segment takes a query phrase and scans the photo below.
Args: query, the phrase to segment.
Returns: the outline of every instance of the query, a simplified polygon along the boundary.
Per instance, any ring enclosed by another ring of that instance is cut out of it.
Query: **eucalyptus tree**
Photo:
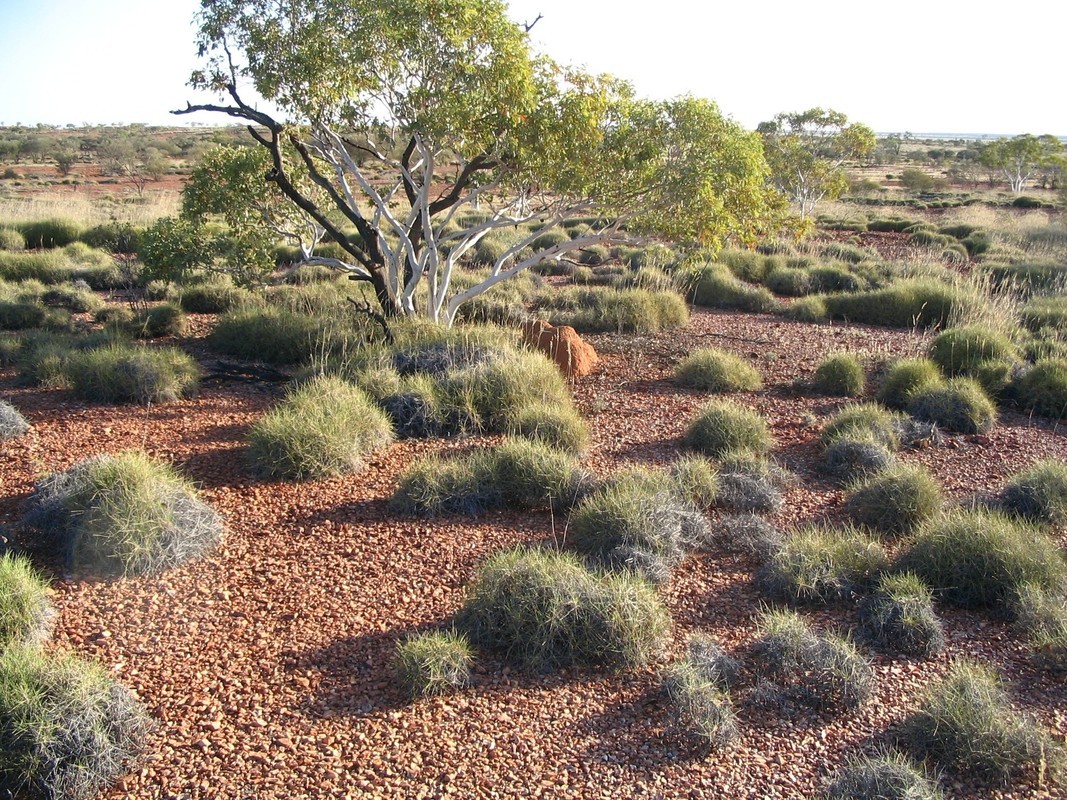
[[[564,67],[531,51],[526,28],[507,18],[505,3],[493,0],[202,0],[198,43],[205,65],[192,76],[192,86],[218,91],[223,100],[189,106],[176,114],[206,109],[241,119],[270,162],[265,179],[344,252],[341,258],[308,257],[370,284],[385,316],[422,315],[451,325],[461,304],[543,259],[552,259],[605,240],[656,235],[720,246],[729,238],[752,243],[775,212],[775,197],[766,190],[766,167],[759,138],[722,115],[713,102],[687,97],[661,102],[637,99],[626,83]],[[517,233],[475,285],[459,290],[451,282],[457,268],[483,237],[506,228]],[[529,247],[538,236],[578,216],[593,222],[588,231],[531,255]],[[258,109],[241,97],[248,83],[278,111]]]

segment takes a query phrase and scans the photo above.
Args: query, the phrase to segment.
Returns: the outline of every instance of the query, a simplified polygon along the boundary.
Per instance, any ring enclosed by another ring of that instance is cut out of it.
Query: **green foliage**
[[[674,373],[675,380],[684,387],[718,393],[756,390],[762,387],[762,379],[758,371],[742,359],[728,352],[713,348],[704,348],[693,351],[676,365]]]
[[[826,423],[821,434],[822,442],[828,446],[838,439],[845,438],[876,442],[891,450],[896,450],[900,445],[899,431],[902,415],[895,413],[876,403],[848,403]]]
[[[258,473],[274,477],[305,479],[349,474],[362,470],[369,454],[387,445],[394,436],[387,416],[360,389],[336,377],[322,376],[314,379],[290,392],[285,401],[255,423],[249,431],[249,461]]]
[[[1054,419],[1059,419],[1067,415],[1067,358],[1042,358],[1035,362],[1032,367],[1022,373],[1016,382],[1015,395],[1019,404],[1027,409],[1032,409],[1035,413]]]
[[[73,569],[98,574],[152,574],[202,555],[218,544],[223,532],[219,515],[197,499],[191,485],[169,466],[153,461],[141,451],[126,451],[115,455],[90,458],[42,480],[35,487],[24,522],[59,540],[57,544]]]
[[[394,659],[394,665],[399,682],[409,696],[415,699],[428,696],[443,694],[465,686],[470,682],[473,653],[469,641],[463,636],[454,631],[435,631],[410,636],[398,646]]]
[[[306,362],[331,346],[327,338],[332,329],[328,321],[309,314],[269,306],[261,308],[240,308],[222,316],[206,340],[208,347],[215,352],[248,360],[255,360],[282,365]]]
[[[184,335],[188,329],[188,320],[180,307],[172,303],[167,302],[155,305],[138,312],[134,316],[124,327],[134,338],[145,339],[161,338],[169,336],[178,337]]]
[[[817,367],[813,380],[813,388],[819,393],[832,396],[857,397],[863,393],[866,381],[863,367],[858,358],[850,353],[838,353],[824,358]]]
[[[700,509],[707,510],[713,507],[717,501],[719,490],[718,472],[714,464],[703,456],[695,454],[686,454],[675,461],[671,469],[671,477],[680,496]]]
[[[841,434],[827,444],[824,453],[822,466],[825,472],[841,481],[847,482],[862,478],[887,468],[893,463],[893,455],[885,444],[874,437],[862,433],[857,435]]]
[[[0,400],[0,441],[17,437],[27,432],[30,428],[29,424],[17,408],[5,401]]]
[[[914,572],[926,582],[943,601],[962,607],[1008,607],[1024,584],[1033,584],[1051,592],[1063,592],[1067,584],[1067,564],[1053,543],[1039,530],[999,514],[980,510],[958,512],[926,523],[898,556],[895,566],[897,570]]]
[[[1043,731],[1015,710],[1001,681],[989,668],[975,662],[961,660],[954,662],[946,675],[928,688],[917,711],[905,721],[905,736],[913,753],[920,758],[929,758],[960,773],[1006,784],[1022,776],[1043,777],[1048,766],[1055,768],[1062,759],[1061,748]]]
[[[97,311],[104,303],[93,291],[83,284],[57,285],[41,294],[41,302],[48,306],[62,308],[79,313],[89,313]]]
[[[0,791],[11,797],[90,799],[116,782],[144,750],[151,727],[151,718],[129,690],[114,681],[103,667],[67,654],[47,654],[35,648],[10,647],[0,654]]]
[[[720,457],[728,453],[746,451],[763,454],[770,449],[772,442],[767,424],[756,412],[728,401],[711,401],[702,407],[699,414],[690,424],[684,437],[684,444],[691,449],[713,457]]]
[[[682,271],[682,279],[688,288],[687,293],[690,301],[696,305],[715,308],[737,309],[754,312],[770,312],[775,310],[778,304],[772,293],[764,287],[753,286],[737,278],[726,265],[715,263],[694,265]]]
[[[962,290],[932,279],[917,278],[897,281],[888,286],[863,292],[827,295],[821,298],[830,317],[854,322],[900,328],[927,328],[944,327],[950,319],[974,302],[973,298]]]
[[[650,586],[641,579],[623,575],[600,576],[586,570],[574,555],[547,550],[515,549],[498,553],[483,564],[468,591],[468,597],[457,617],[457,627],[468,635],[475,645],[502,653],[507,659],[533,670],[549,670],[560,667],[583,666],[629,667],[646,664],[662,653],[670,628],[670,616]]]
[[[719,507],[737,512],[777,513],[783,506],[782,491],[791,481],[792,476],[773,462],[759,455],[743,450],[724,455],[718,467],[716,501]]]
[[[73,279],[73,266],[67,255],[58,249],[38,252],[10,252],[0,251],[0,280],[13,281],[22,281],[37,280],[46,284],[58,284]]]
[[[765,610],[757,620],[760,637],[753,646],[758,672],[769,685],[761,686],[761,691],[780,702],[795,701],[822,710],[853,708],[866,700],[871,691],[872,673],[870,665],[850,641],[834,634],[816,634],[797,613],[787,610]]]
[[[811,270],[803,268],[777,267],[766,276],[765,281],[767,288],[776,294],[792,297],[800,297],[808,294],[814,290],[814,283]]]
[[[212,264],[214,253],[207,236],[200,226],[186,220],[169,217],[162,217],[146,230],[140,238],[137,250],[138,257],[144,265],[146,278],[173,281],[178,281],[193,271]]]
[[[1009,513],[1035,522],[1061,525],[1067,521],[1067,464],[1055,459],[1049,459],[1036,462],[1026,470],[1012,477],[1003,490],[1000,500],[1001,507]]]
[[[1012,606],[1016,617],[1016,627],[1025,634],[1034,660],[1040,667],[1056,673],[1067,673],[1067,605],[1062,594],[1051,593],[1039,585],[1023,583]]]
[[[883,575],[879,580],[874,592],[863,600],[859,608],[859,638],[879,649],[911,655],[930,657],[940,652],[944,644],[944,636],[941,624],[934,611],[931,590],[917,575],[906,573]]]
[[[961,433],[982,433],[992,429],[996,421],[996,406],[976,380],[969,378],[959,377],[942,383],[929,385],[913,392],[908,403],[908,412],[916,418],[933,423],[946,430]]]
[[[856,523],[886,534],[897,535],[909,533],[922,523],[940,513],[944,501],[939,484],[924,468],[914,465],[894,464],[853,486],[847,496],[845,506],[848,514]]]
[[[4,226],[0,226],[0,251],[21,251],[26,249],[26,241],[21,232],[14,228]]]
[[[80,241],[91,247],[100,249],[117,254],[131,255],[137,253],[141,235],[143,231],[127,223],[123,224],[113,222],[94,226],[84,231],[80,237]]]
[[[852,527],[836,528],[810,524],[794,532],[785,542],[782,548],[773,554],[760,573],[760,585],[770,596],[795,602],[831,602],[848,598],[854,593],[868,588],[883,570],[888,568],[889,560],[884,547],[866,532]]]
[[[645,289],[586,288],[555,291],[539,299],[539,307],[553,325],[568,325],[581,332],[651,333],[680,327],[689,320],[688,309],[680,296],[672,291],[652,291]]]
[[[219,280],[215,281],[204,281],[182,286],[180,290],[179,303],[184,311],[192,313],[219,314],[244,306],[259,304],[259,298],[246,289],[240,288],[227,281]]]
[[[873,251],[851,245],[836,242],[825,246],[822,250],[820,256],[825,259],[841,261],[851,264],[858,264],[864,261],[877,257],[877,253]]]
[[[901,359],[892,363],[883,378],[878,390],[877,400],[889,408],[902,409],[907,407],[913,394],[941,381],[941,374],[936,364],[925,358]]]
[[[589,426],[573,406],[538,401],[518,408],[509,418],[506,432],[510,435],[522,437],[565,452],[579,454],[587,449],[589,441]]]
[[[50,600],[48,585],[44,578],[35,570],[27,558],[5,552],[0,555],[0,653],[10,646],[25,645],[38,645],[49,637],[55,610]]]
[[[803,298],[780,308],[780,313],[787,318],[800,322],[815,323],[829,321],[829,314],[824,297],[820,296],[812,296]]]
[[[825,800],[942,800],[943,796],[934,780],[930,779],[924,772],[905,756],[895,751],[887,751],[874,756],[863,755],[850,756],[845,766],[826,789]]]
[[[971,375],[982,365],[991,361],[1011,361],[1018,358],[1018,351],[1008,338],[995,331],[978,326],[969,326],[946,330],[934,338],[929,347],[928,356],[947,375]]]
[[[663,685],[676,715],[675,725],[681,730],[695,736],[710,749],[724,748],[738,736],[736,716],[729,694],[689,658],[684,658],[667,667],[663,675]]]
[[[50,249],[64,247],[78,240],[82,230],[73,220],[54,218],[45,220],[25,223],[18,226],[25,240],[25,247],[29,249]]]
[[[199,384],[199,367],[194,359],[180,350],[170,347],[150,348],[117,342],[96,348],[69,353],[60,368],[66,382],[77,397],[87,400],[108,403],[123,403],[128,402],[148,404],[172,401],[195,394]]]

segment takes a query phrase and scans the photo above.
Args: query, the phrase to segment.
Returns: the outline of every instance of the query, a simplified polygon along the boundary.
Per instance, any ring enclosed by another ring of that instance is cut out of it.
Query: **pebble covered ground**
[[[380,452],[360,475],[302,483],[252,479],[243,463],[243,441],[249,425],[282,395],[281,385],[209,380],[195,399],[144,408],[75,403],[65,391],[19,388],[10,369],[0,372],[0,396],[16,405],[34,426],[29,434],[0,444],[0,522],[13,531],[35,480],[91,455],[137,447],[176,464],[225,517],[228,531],[223,546],[204,560],[153,577],[95,581],[55,578],[55,600],[60,612],[53,645],[97,659],[140,695],[158,722],[144,760],[106,798],[285,798],[374,797],[787,798],[816,796],[848,754],[889,742],[924,686],[961,654],[981,658],[1005,677],[1014,701],[1062,742],[1067,736],[1067,685],[1030,665],[1025,644],[1005,621],[990,615],[941,609],[948,645],[932,662],[875,656],[875,694],[856,710],[821,715],[799,709],[775,711],[740,702],[738,743],[709,754],[677,729],[659,683],[660,664],[625,672],[567,671],[533,676],[481,655],[472,687],[453,694],[409,703],[394,681],[391,661],[397,642],[412,632],[447,624],[479,562],[503,547],[566,537],[566,520],[544,513],[502,513],[428,520],[395,516],[387,505],[399,475],[412,460],[430,452],[482,446],[490,439],[403,441]],[[776,441],[775,456],[799,478],[773,522],[780,527],[840,515],[843,491],[817,471],[819,424],[843,402],[813,395],[799,386],[828,352],[854,351],[870,363],[922,351],[922,334],[857,326],[800,324],[769,316],[697,310],[686,328],[657,335],[588,337],[602,355],[598,372],[573,384],[577,404],[592,426],[594,444],[585,464],[601,476],[627,463],[668,464],[680,454],[679,438],[706,397],[671,383],[672,365],[693,348],[711,346],[733,351],[761,370],[766,388],[735,397],[769,419]],[[762,602],[751,558],[712,550],[691,556],[660,590],[673,616],[672,655],[693,631],[707,632],[743,658]],[[1067,440],[1060,425],[1007,412],[986,436],[949,436],[944,446],[905,452],[901,458],[927,466],[955,500],[998,491],[1007,477],[1042,457],[1067,458]],[[966,776],[945,774],[942,787],[953,798],[1065,797],[1062,789],[1024,781],[1006,789],[971,786]],[[847,629],[854,621],[853,606],[803,609],[819,628]]]

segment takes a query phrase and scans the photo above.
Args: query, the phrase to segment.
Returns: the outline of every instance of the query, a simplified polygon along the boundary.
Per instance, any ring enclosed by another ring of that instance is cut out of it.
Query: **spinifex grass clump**
[[[941,333],[931,342],[928,353],[931,360],[947,375],[973,375],[980,366],[989,362],[1013,361],[1018,359],[1019,354],[1016,347],[1008,338],[997,332],[980,326],[966,326],[957,328],[952,328]]]
[[[684,387],[718,393],[745,391],[751,391],[761,388],[762,380],[758,371],[740,358],[728,352],[712,348],[695,350],[675,366],[675,380]]]
[[[785,539],[781,532],[764,519],[755,514],[747,513],[722,515],[713,525],[713,538],[718,545],[728,551],[745,553],[760,560],[770,559],[785,546]]]
[[[1041,523],[1061,524],[1067,521],[1067,464],[1055,459],[1047,459],[1036,463],[1028,469],[1012,477],[1002,492],[1000,504],[1008,513]]]
[[[0,792],[6,797],[90,799],[114,783],[143,751],[151,724],[148,714],[130,691],[114,681],[102,667],[68,654],[47,654],[35,648],[11,647],[0,653]]]
[[[889,565],[889,559],[882,545],[865,531],[851,527],[837,528],[815,525],[811,525],[795,531],[772,556],[760,572],[759,581],[763,589],[773,597],[796,602],[829,602],[850,597],[853,593],[867,589]]]
[[[633,470],[609,480],[606,484],[583,499],[571,516],[568,528],[568,544],[597,566],[616,571],[634,571],[654,581],[666,580],[671,567],[680,562],[688,551],[706,544],[710,534],[707,523],[694,506],[682,498],[665,476]]]
[[[912,539],[897,560],[896,569],[914,572],[926,582],[940,599],[960,607],[1008,607],[1025,584],[1033,584],[1050,593],[1062,593],[1067,585],[1067,563],[1052,541],[1040,530],[997,513],[970,509],[927,522]]]
[[[753,645],[753,652],[760,675],[766,683],[762,692],[781,702],[792,700],[819,709],[838,709],[855,707],[864,701],[871,692],[872,674],[870,664],[849,640],[833,634],[816,634],[796,612],[784,610],[767,610],[762,613],[758,622],[760,637]]]
[[[756,412],[729,401],[712,401],[702,407],[699,414],[690,425],[684,438],[684,443],[689,448],[713,457],[721,457],[727,454],[745,451],[756,454],[766,453],[773,444],[767,423]]]
[[[55,612],[48,595],[48,587],[46,582],[25,557],[5,553],[0,556],[0,652],[11,645],[36,645],[48,638]]]
[[[942,800],[943,796],[936,783],[927,776],[924,771],[905,756],[895,751],[888,751],[874,756],[862,755],[849,757],[846,764],[826,790],[826,800]]]
[[[389,419],[360,389],[338,378],[322,375],[291,392],[286,400],[253,425],[249,433],[249,459],[254,469],[264,475],[287,478],[319,478],[356,472],[362,469],[369,454],[387,445],[394,438]]]
[[[85,460],[38,483],[29,501],[29,510],[23,522],[57,538],[57,546],[74,570],[102,574],[151,574],[204,554],[218,543],[224,530],[219,515],[196,497],[192,487],[169,466],[155,462],[142,452],[130,451]]]
[[[823,456],[822,468],[825,472],[843,482],[849,482],[872,475],[890,467],[894,462],[894,456],[886,445],[870,435],[860,434],[858,435],[843,435],[835,439],[826,446]]]
[[[683,279],[688,287],[689,300],[696,305],[720,308],[731,308],[754,312],[769,312],[777,308],[778,302],[772,293],[763,286],[756,287],[737,278],[725,264],[710,263],[702,265],[695,265],[683,269]]]
[[[942,492],[936,480],[921,467],[907,464],[894,464],[854,485],[847,495],[846,509],[851,518],[858,524],[891,535],[907,534],[923,522],[939,513],[943,504]]]
[[[507,433],[534,441],[562,451],[578,454],[584,452],[588,446],[589,438],[589,428],[586,422],[572,405],[559,405],[538,401],[514,411],[507,423]]]
[[[469,640],[454,631],[435,631],[411,636],[398,646],[394,660],[394,664],[400,684],[412,698],[441,694],[461,688],[470,682],[473,653]]]
[[[1027,638],[1035,662],[1044,669],[1059,673],[1067,673],[1067,602],[1062,593],[1050,592],[1037,584],[1022,584],[1012,607],[1016,616],[1015,625]]]
[[[884,650],[928,657],[939,653],[944,643],[942,627],[933,609],[931,589],[917,576],[909,572],[882,576],[873,592],[861,603],[859,611],[859,637],[874,646]]]
[[[949,431],[960,433],[982,433],[992,429],[996,421],[996,406],[976,380],[963,377],[928,386],[913,393],[908,404],[908,412],[917,418],[937,425]]]
[[[881,444],[890,450],[896,450],[900,444],[899,431],[902,415],[895,413],[876,403],[850,403],[843,408],[828,421],[822,432],[821,438],[824,444],[828,446],[838,439],[845,438],[874,441]]]
[[[705,457],[697,454],[686,454],[676,460],[671,468],[671,475],[676,490],[682,498],[689,501],[702,510],[708,510],[716,504],[719,492],[718,470],[714,463]]]
[[[905,723],[905,736],[913,753],[920,758],[930,758],[938,764],[963,774],[1005,784],[1024,776],[1045,778],[1049,772],[1055,774],[1063,759],[1062,748],[1043,731],[1015,710],[998,676],[985,666],[969,661],[956,661],[944,678],[929,687],[918,709]]]
[[[936,364],[928,359],[917,358],[915,359],[902,359],[895,362],[888,369],[878,390],[877,399],[887,407],[895,409],[905,409],[910,401],[913,394],[941,381],[942,376]]]
[[[558,291],[543,295],[539,300],[539,311],[554,325],[568,325],[581,332],[653,333],[680,327],[689,320],[689,311],[682,297],[674,291],[654,291],[640,288],[624,289],[595,287]]]
[[[783,490],[793,482],[793,475],[768,458],[743,451],[727,454],[718,464],[716,506],[735,512],[775,513],[783,507]]]
[[[152,348],[117,342],[100,347],[70,353],[60,369],[73,393],[81,399],[107,403],[138,403],[143,404],[167,402],[194,395],[199,387],[199,367],[192,357],[174,347]]]
[[[457,628],[467,634],[475,645],[501,653],[507,659],[532,670],[549,670],[561,667],[580,666],[626,667],[647,664],[662,652],[670,629],[670,616],[650,585],[640,578],[623,575],[598,575],[587,570],[575,555],[540,549],[513,549],[493,556],[480,568],[457,619]]]
[[[714,643],[703,637],[692,640],[685,656],[669,666],[663,674],[663,686],[675,710],[675,724],[680,730],[698,738],[710,748],[722,748],[737,737],[736,715],[727,688],[732,677],[728,673],[736,668],[736,663]]]
[[[30,428],[29,424],[20,412],[11,404],[5,401],[0,400],[0,441],[17,437],[27,432]]]
[[[863,393],[866,381],[862,365],[856,356],[846,353],[840,353],[826,357],[817,368],[812,383],[813,388],[821,394],[844,397],[856,397]]]
[[[1021,374],[1015,384],[1015,394],[1017,401],[1022,407],[1042,416],[1057,419],[1067,416],[1067,358],[1042,358],[1035,362],[1033,366]]]
[[[313,314],[268,306],[260,308],[239,308],[222,316],[205,342],[215,352],[239,358],[277,364],[300,364],[332,347],[327,322]]]

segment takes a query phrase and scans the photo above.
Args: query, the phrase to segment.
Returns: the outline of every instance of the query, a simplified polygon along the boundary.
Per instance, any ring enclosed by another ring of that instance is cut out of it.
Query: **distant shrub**
[[[630,333],[655,332],[679,327],[688,321],[689,313],[684,301],[676,292],[640,289],[589,288],[555,292],[541,299],[540,307],[553,325],[569,325],[582,332],[607,332]]]
[[[909,533],[923,522],[939,513],[944,502],[940,487],[935,479],[921,467],[907,464],[894,464],[854,485],[847,495],[845,507],[850,517],[858,524],[886,534],[901,535]]]
[[[734,740],[738,735],[735,711],[728,693],[688,658],[684,658],[667,667],[663,675],[663,685],[674,710],[676,727],[685,732],[700,739],[709,748],[716,749],[724,747]]]
[[[399,682],[409,696],[418,698],[446,693],[465,686],[470,682],[473,653],[469,642],[465,637],[453,631],[435,631],[411,636],[398,646],[394,660],[394,664]]]
[[[546,550],[516,549],[496,554],[481,566],[469,590],[467,600],[457,616],[457,627],[468,635],[475,645],[503,653],[510,660],[532,670],[549,670],[561,667],[582,666],[626,667],[646,664],[662,652],[670,626],[670,616],[648,583],[640,579],[623,575],[599,576],[586,570],[574,555]]]
[[[941,652],[944,642],[942,626],[934,611],[931,590],[919,577],[911,573],[882,575],[873,593],[862,601],[859,608],[859,638],[877,648],[909,655],[929,657]]]
[[[197,283],[181,287],[179,302],[184,311],[192,313],[223,313],[247,305],[255,305],[258,299],[256,295],[246,289],[240,288],[228,282],[217,281]]]
[[[1012,207],[1026,209],[1035,209],[1044,207],[1045,203],[1041,199],[1029,196],[1021,195],[1021,196],[1014,198],[1011,203]]]
[[[73,800],[88,800],[114,784],[144,750],[152,724],[147,712],[131,692],[116,682],[103,667],[65,653],[47,654],[35,648],[11,647],[0,654],[0,791],[11,797],[69,798]]]
[[[913,394],[918,391],[940,382],[941,374],[936,364],[925,358],[903,359],[893,362],[884,377],[877,393],[877,400],[892,409],[902,409],[906,408]]]
[[[136,254],[140,242],[141,230],[127,223],[107,223],[90,227],[81,234],[80,241],[92,247],[119,254]]]
[[[81,233],[81,228],[73,221],[64,219],[54,218],[40,221],[24,223],[18,226],[25,239],[26,247],[32,249],[43,249],[60,248],[77,241]]]
[[[756,412],[728,401],[712,401],[702,407],[699,414],[690,424],[683,442],[689,448],[713,457],[719,457],[730,452],[745,451],[762,454],[771,448],[771,437],[767,424]]]
[[[799,322],[815,323],[829,320],[829,314],[825,300],[822,296],[808,296],[781,307],[780,313],[787,318]]]
[[[158,572],[204,554],[220,541],[223,527],[219,515],[196,498],[192,486],[167,465],[155,462],[139,451],[128,451],[111,456],[100,456],[82,461],[65,471],[56,473],[39,482],[30,499],[25,523],[59,539],[60,552],[65,553],[72,569],[100,574],[142,574]]]
[[[894,232],[899,233],[916,224],[916,221],[911,219],[891,218],[882,218],[873,220],[868,223],[868,230],[875,232]]]
[[[725,249],[720,252],[717,257],[718,262],[727,266],[732,273],[740,279],[752,283],[760,283],[766,278],[769,262],[763,255],[755,251],[731,249]]]
[[[78,313],[94,312],[102,306],[102,300],[84,284],[77,285],[76,284],[56,286],[44,292],[41,296],[41,301],[47,306],[63,308]]]
[[[571,241],[567,233],[559,229],[551,229],[540,234],[531,244],[531,249],[535,251],[541,251],[558,244],[562,244]]]
[[[184,313],[179,306],[169,302],[153,306],[136,313],[131,321],[127,325],[130,334],[135,338],[159,338],[169,336],[179,337],[185,334],[188,329],[188,321]]]
[[[958,289],[935,280],[927,279],[911,279],[898,281],[888,286],[861,292],[826,295],[821,298],[829,316],[836,319],[843,319],[853,322],[900,328],[924,328],[943,327],[952,316],[973,303],[973,298]]]
[[[1067,521],[1067,464],[1055,459],[1047,459],[1035,463],[1028,469],[1012,477],[1001,494],[1000,505],[1008,513],[1041,523],[1060,525]]]
[[[1067,295],[1061,296],[1042,296],[1032,297],[1020,310],[1021,321],[1026,328],[1035,333],[1045,329],[1061,330],[1067,328]]]
[[[820,254],[822,258],[842,261],[853,264],[857,264],[866,260],[877,257],[876,253],[867,249],[837,242],[828,245],[823,248]]]
[[[1067,358],[1044,358],[1036,361],[1032,367],[1022,373],[1016,382],[1015,395],[1019,404],[1026,409],[1031,409],[1037,414],[1054,419],[1059,419],[1067,415]]]
[[[1008,339],[998,332],[978,326],[967,326],[947,330],[936,336],[929,346],[928,356],[947,375],[973,374],[978,367],[990,361],[1011,361],[1018,358],[1017,349]]]
[[[149,348],[116,342],[102,347],[70,353],[61,369],[71,390],[81,399],[106,403],[121,403],[130,402],[142,404],[168,402],[196,394],[199,383],[199,368],[195,360],[180,350],[171,347]]]
[[[70,261],[60,250],[34,252],[10,252],[0,251],[0,280],[15,281],[37,280],[45,284],[59,284],[73,279],[73,267]]]
[[[913,753],[920,758],[931,758],[940,765],[953,768],[957,772],[1003,783],[1025,775],[1037,776],[1044,773],[1047,766],[1063,759],[1061,749],[1046,733],[1015,711],[999,678],[990,669],[975,662],[957,660],[943,678],[929,687],[916,712],[905,721],[904,734]]]
[[[674,375],[677,382],[684,387],[719,393],[756,390],[762,387],[762,380],[758,371],[742,359],[728,352],[712,348],[703,348],[694,351],[676,365]]]
[[[47,582],[33,567],[27,558],[4,552],[0,556],[0,653],[10,646],[40,644],[48,638],[55,615],[55,610],[50,600]]]
[[[817,367],[813,380],[813,388],[819,393],[834,396],[854,397],[863,393],[866,381],[863,368],[858,358],[850,353],[839,353],[824,358]]]
[[[800,268],[780,267],[775,269],[766,276],[765,281],[766,287],[776,294],[792,297],[799,297],[807,295],[813,291],[813,282],[811,270]]]
[[[17,437],[29,431],[30,425],[19,411],[14,406],[7,402],[0,400],[0,441]]]
[[[854,272],[839,266],[830,265],[813,267],[810,271],[812,290],[819,293],[857,292],[867,288],[867,282]]]
[[[47,308],[37,302],[25,301],[0,301],[0,330],[25,330],[44,326],[48,318]]]
[[[832,634],[817,635],[796,612],[784,610],[766,610],[758,618],[759,639],[752,645],[759,675],[770,684],[761,687],[763,693],[780,702],[792,700],[819,709],[851,708],[861,704],[871,693],[872,671],[869,663],[849,640]]]
[[[962,607],[1008,607],[1023,584],[1034,584],[1050,592],[1062,592],[1067,585],[1067,563],[1048,537],[1038,530],[999,514],[977,510],[959,512],[926,523],[898,556],[895,567],[899,571],[912,571],[925,581],[943,601]]]
[[[822,443],[828,446],[838,439],[846,438],[878,442],[890,450],[896,450],[899,446],[899,428],[901,416],[876,403],[851,403],[845,406],[826,423],[821,434]]]
[[[991,429],[996,421],[996,406],[975,379],[960,377],[938,384],[930,385],[913,393],[908,404],[908,412],[916,418],[933,423],[949,431],[960,433],[982,433]]]
[[[746,283],[735,276],[726,265],[711,263],[687,270],[685,280],[688,286],[688,294],[690,301],[696,305],[717,308],[729,308],[755,312],[771,312],[777,307],[777,301],[772,293],[764,287],[756,287]]]
[[[316,378],[292,391],[283,403],[273,409],[253,425],[249,433],[249,460],[255,470],[264,475],[286,478],[319,478],[357,472],[364,468],[366,456],[392,441],[393,433],[388,417],[359,389],[339,378],[324,376]]]
[[[810,525],[795,531],[785,542],[782,548],[774,553],[760,573],[759,582],[764,591],[773,597],[796,602],[831,602],[850,597],[853,593],[868,589],[881,572],[888,568],[889,560],[884,548],[870,535],[854,527],[838,528]]]
[[[826,800],[942,800],[943,796],[935,782],[905,756],[892,750],[873,756],[863,755],[850,757],[847,763],[828,787],[825,794]]]

